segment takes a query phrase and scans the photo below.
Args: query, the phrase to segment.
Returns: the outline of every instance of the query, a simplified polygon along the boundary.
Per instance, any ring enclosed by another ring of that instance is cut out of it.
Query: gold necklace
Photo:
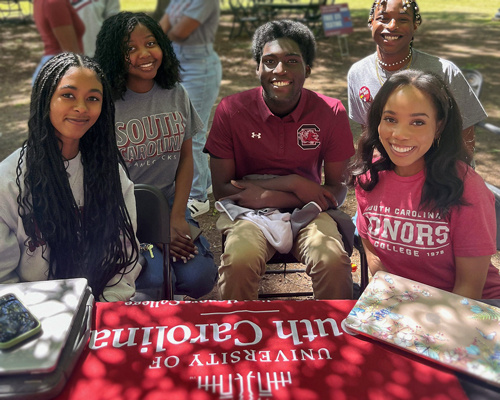
[[[378,56],[376,56],[375,59],[375,67],[378,80],[381,86],[385,83],[384,82],[381,77],[379,73],[379,69]],[[412,61],[413,53],[411,50],[408,65],[403,69],[409,69],[409,66],[410,68]],[[398,72],[396,71],[390,71],[393,72]]]

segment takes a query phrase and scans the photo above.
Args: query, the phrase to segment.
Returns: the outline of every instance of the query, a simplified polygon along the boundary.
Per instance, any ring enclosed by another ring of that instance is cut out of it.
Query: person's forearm
[[[464,285],[458,286],[456,284],[452,291],[455,294],[469,298],[474,299],[481,299],[482,297],[482,289],[476,288],[474,288],[469,285]]]
[[[175,31],[171,30],[170,30],[167,35],[170,40],[175,43],[181,43],[187,39],[187,37],[182,37],[177,35]]]
[[[366,256],[369,269],[372,275],[379,271],[386,271],[386,269],[382,263],[380,259],[375,253],[375,249],[368,239],[361,238],[363,246]]]
[[[269,207],[282,209],[299,208],[304,205],[301,200],[292,193],[284,191],[274,190],[265,190],[262,200],[263,204],[261,208]]]
[[[259,186],[250,181],[243,180],[245,181],[231,181],[232,188],[230,188],[228,183],[222,186],[225,195],[215,198],[219,199],[230,199],[240,206],[253,209],[269,208],[294,208],[303,206],[304,203],[292,193],[276,190],[266,189]],[[220,191],[218,191],[215,196],[219,196]]]
[[[337,206],[338,203],[333,193],[336,187],[335,185],[330,186],[322,185],[299,175],[295,174],[261,180],[257,179],[253,180],[246,180],[242,182],[251,182],[260,187],[266,190],[283,192],[287,194],[287,200],[283,199],[287,204],[279,207],[301,207],[310,202],[314,202],[324,210]]]
[[[482,298],[482,294],[486,281],[491,258],[490,256],[482,256],[478,257],[455,257],[455,266],[456,270],[454,286],[452,292],[462,296],[477,299]]]
[[[74,27],[71,25],[62,26],[53,28],[53,33],[57,40],[59,45],[63,52],[67,52],[82,53],[83,49],[81,49],[78,40]]]
[[[294,188],[297,184],[300,177],[294,173],[290,175],[282,176],[278,176],[270,178],[258,179],[245,179],[245,180],[253,183],[265,189],[282,191],[289,192],[293,192]]]
[[[288,175],[286,176],[277,176],[272,178],[254,179],[244,179],[240,182],[248,182],[267,190],[274,191],[289,192],[293,193],[292,189],[293,185],[292,183],[295,175]],[[220,187],[219,193],[217,193],[216,199],[229,196],[238,193],[242,190],[230,182],[228,182]]]
[[[301,190],[301,182],[305,183],[307,179],[295,174],[284,176],[279,176],[272,178],[248,180],[263,188],[273,190],[283,191],[291,193],[296,193]],[[335,197],[340,205],[344,202],[347,194],[347,188],[345,184],[329,185],[324,184],[323,187],[329,190]]]
[[[165,34],[169,34],[168,33],[171,28],[171,26],[168,14],[164,14],[161,19],[160,18],[159,24]]]
[[[282,208],[290,208],[301,207],[305,204],[296,196],[295,191],[299,189],[299,183],[301,179],[306,179],[294,174],[290,175],[282,176],[278,176],[270,178],[258,179],[245,179],[245,181],[250,182],[266,190],[263,197],[263,199],[266,203],[265,207]]]
[[[184,41],[200,26],[200,22],[187,16],[183,16],[175,25],[172,25],[170,20],[168,14],[165,14],[160,21],[160,25],[170,40],[177,43],[181,43]]]
[[[233,185],[229,182],[227,183],[219,183],[215,185],[213,185],[213,194],[216,201],[229,196],[234,195],[242,191],[238,188]]]
[[[324,187],[330,191],[334,196],[337,202],[337,206],[340,207],[344,202],[346,198],[347,194],[347,186],[344,184],[338,184],[336,185],[324,185]]]

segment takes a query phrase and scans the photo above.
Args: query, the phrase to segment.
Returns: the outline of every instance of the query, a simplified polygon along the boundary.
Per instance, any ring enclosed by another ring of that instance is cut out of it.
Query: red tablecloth
[[[418,361],[381,345],[346,334],[340,324],[354,305],[353,301],[305,301],[194,302],[98,303],[95,309],[95,324],[89,344],[59,399],[83,400],[116,399],[124,400],[195,399],[253,399],[264,398],[305,400],[344,399],[449,399],[458,400],[467,398],[454,374]]]

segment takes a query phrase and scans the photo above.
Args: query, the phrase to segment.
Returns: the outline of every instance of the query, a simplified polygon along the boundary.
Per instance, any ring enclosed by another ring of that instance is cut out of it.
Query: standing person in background
[[[173,43],[173,47],[181,66],[181,74],[182,84],[186,89],[190,99],[203,122],[203,130],[193,137],[193,152],[194,168],[193,181],[188,202],[188,207],[193,218],[209,211],[209,202],[207,195],[211,187],[211,179],[207,155],[202,152],[206,141],[210,113],[218,95],[222,77],[222,68],[220,60],[213,47],[220,15],[220,9],[219,0],[172,0],[166,10],[160,22],[161,27]]]
[[[119,0],[70,0],[72,5],[85,25],[85,32],[83,36],[83,53],[90,57],[93,57],[95,52],[95,44],[97,35],[105,19],[120,12],[120,4]]]
[[[495,21],[500,21],[500,9],[498,9],[498,11],[494,16],[492,19]]]
[[[472,159],[475,145],[475,138],[474,125],[486,118],[486,114],[481,104],[458,67],[450,61],[416,50],[413,46],[414,34],[422,22],[419,8],[416,1],[404,0],[375,0],[372,6],[369,17],[368,25],[371,30],[373,40],[376,44],[376,52],[354,64],[348,72],[348,89],[349,117],[363,126],[366,125],[369,108],[380,88],[386,80],[396,72],[409,68],[438,74],[449,86],[457,102],[463,118],[463,128],[462,135],[469,153],[469,163]]]
[[[135,235],[136,213],[133,183],[127,178],[124,162],[116,146],[114,131],[114,107],[109,86],[99,65],[88,57],[71,53],[60,53],[46,63],[35,80],[31,96],[28,138],[20,148],[0,163],[0,284],[53,279],[86,278],[96,299],[103,301],[128,301],[135,292],[135,281],[142,269],[138,261],[138,247]]]
[[[84,24],[68,0],[35,0],[33,6],[34,20],[44,45],[44,52],[42,58],[33,75],[32,85],[42,66],[50,59],[54,56],[62,52],[66,52],[83,53],[83,45],[82,38],[85,31]]]
[[[180,83],[180,67],[169,40],[155,20],[143,13],[122,12],[105,20],[97,38],[95,58],[102,66],[112,87],[116,104],[115,129],[117,144],[125,159],[132,182],[155,185],[163,192],[170,205],[170,227],[171,239],[170,250],[175,281],[175,294],[197,298],[211,292],[217,278],[217,269],[207,240],[203,236],[191,237],[190,225],[197,226],[186,207],[193,177],[193,166],[191,144],[193,136],[200,134],[203,125],[184,88]],[[148,259],[148,252],[144,252],[145,258]]]

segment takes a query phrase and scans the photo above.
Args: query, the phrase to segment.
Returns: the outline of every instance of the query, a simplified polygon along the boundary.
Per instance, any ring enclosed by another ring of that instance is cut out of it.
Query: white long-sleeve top
[[[39,281],[48,279],[49,260],[49,248],[42,257],[42,247],[38,246],[33,251],[29,251],[25,243],[28,238],[21,218],[18,213],[17,197],[19,192],[16,182],[16,169],[20,153],[20,148],[0,163],[0,283],[13,283],[29,281]],[[141,270],[141,266],[137,263],[131,271],[132,266],[127,267],[128,274],[117,274],[108,284],[104,291],[104,296],[107,301],[127,301],[135,292],[135,281]],[[81,162],[81,153],[68,162],[67,169],[71,190],[78,206],[84,206],[83,173],[83,166]],[[120,165],[120,176],[123,195],[135,232],[137,228],[136,223],[136,210],[133,183],[128,179],[124,170]],[[21,182],[22,187],[25,182]],[[130,247],[130,242],[126,245]]]

